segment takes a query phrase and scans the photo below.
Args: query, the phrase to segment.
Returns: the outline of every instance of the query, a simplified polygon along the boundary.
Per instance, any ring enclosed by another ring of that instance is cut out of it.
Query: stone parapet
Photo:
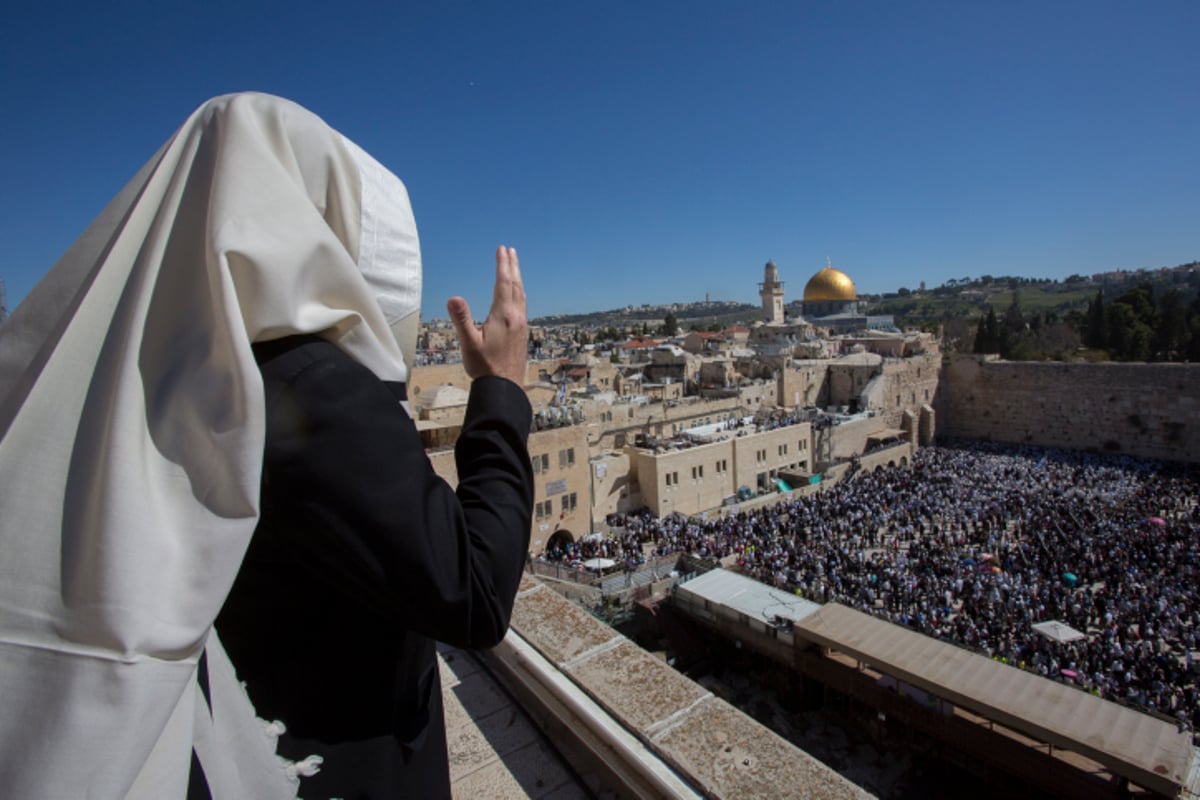
[[[524,578],[512,618],[513,629],[639,740],[710,798],[867,798],[870,794],[657,658],[630,643],[626,638],[528,575]]]

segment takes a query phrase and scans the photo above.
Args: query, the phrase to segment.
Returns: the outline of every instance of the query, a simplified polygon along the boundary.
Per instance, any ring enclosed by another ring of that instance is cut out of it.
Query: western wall
[[[1200,462],[1200,364],[1170,364],[1006,362],[992,356],[956,355],[946,358],[937,397],[938,433],[966,438],[1111,453],[1175,461]]]

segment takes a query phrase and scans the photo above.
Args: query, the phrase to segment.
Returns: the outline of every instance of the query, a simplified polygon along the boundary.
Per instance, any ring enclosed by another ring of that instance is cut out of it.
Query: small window
[[[541,460],[539,455],[533,455],[532,458],[532,465],[533,471],[536,475],[541,472]]]

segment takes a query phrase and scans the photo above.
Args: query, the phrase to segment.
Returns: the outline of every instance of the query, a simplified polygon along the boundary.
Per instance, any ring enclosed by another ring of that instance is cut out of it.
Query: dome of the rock
[[[856,290],[853,282],[846,274],[830,266],[826,266],[812,277],[805,286],[803,297],[804,303],[817,303],[851,301],[857,300]]]

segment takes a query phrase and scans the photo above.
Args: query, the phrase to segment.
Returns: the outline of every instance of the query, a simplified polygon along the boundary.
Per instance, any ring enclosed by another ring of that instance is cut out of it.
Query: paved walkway
[[[439,644],[438,649],[444,703],[453,797],[465,800],[514,800],[520,798],[534,798],[538,800],[590,800],[592,795],[521,709],[470,653]]]

